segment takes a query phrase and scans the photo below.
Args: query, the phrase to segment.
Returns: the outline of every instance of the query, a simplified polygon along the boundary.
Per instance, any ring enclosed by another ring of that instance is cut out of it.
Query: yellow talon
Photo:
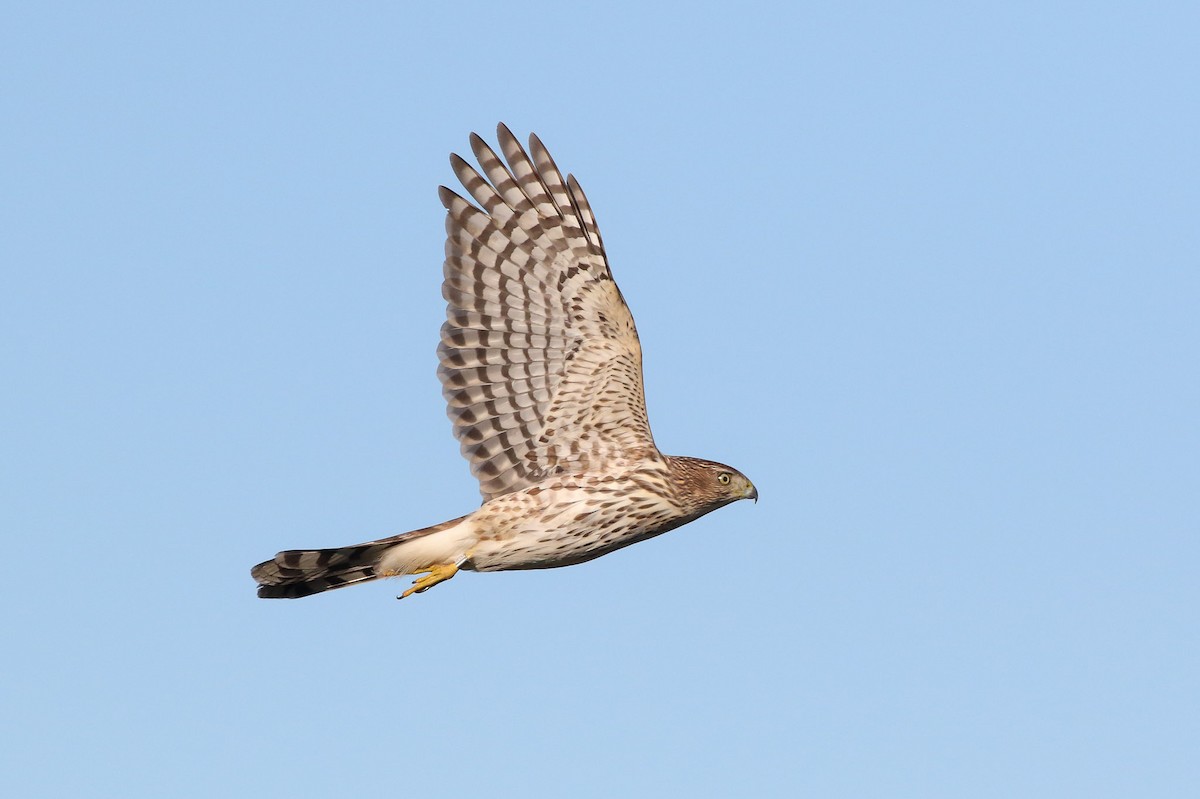
[[[452,578],[460,568],[457,564],[440,564],[430,567],[425,575],[416,580],[411,587],[402,593],[398,599],[403,599],[413,594],[423,592],[439,583]]]

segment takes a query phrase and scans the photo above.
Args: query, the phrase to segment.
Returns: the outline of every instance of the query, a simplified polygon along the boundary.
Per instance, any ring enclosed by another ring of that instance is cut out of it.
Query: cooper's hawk
[[[260,598],[298,597],[382,577],[423,574],[402,596],[422,592],[462,570],[485,571],[548,568],[580,563],[670,530],[741,498],[758,499],[755,487],[739,471],[716,462],[661,454],[653,441],[645,409],[640,346],[633,318],[612,278],[595,218],[575,177],[564,178],[540,140],[531,134],[528,153],[505,125],[497,127],[504,161],[474,133],[470,142],[483,174],[454,154],[450,164],[475,205],[443,186],[438,193],[447,211],[443,295],[449,305],[439,348],[439,374],[455,435],[481,486],[483,505],[470,514],[438,525],[346,548],[285,551],[252,569]]]

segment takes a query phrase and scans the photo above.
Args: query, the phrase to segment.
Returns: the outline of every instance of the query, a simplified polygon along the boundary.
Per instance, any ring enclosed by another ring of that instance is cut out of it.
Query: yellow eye
[[[731,474],[727,472],[722,472],[717,475],[717,480],[719,484],[724,485],[728,485],[731,481]]]

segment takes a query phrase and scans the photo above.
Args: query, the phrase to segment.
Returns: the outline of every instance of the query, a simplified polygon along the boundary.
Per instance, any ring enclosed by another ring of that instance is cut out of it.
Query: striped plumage
[[[453,154],[450,163],[474,204],[444,186],[438,192],[447,213],[443,295],[449,305],[439,348],[439,374],[455,434],[481,488],[483,506],[467,516],[433,527],[351,547],[283,552],[252,570],[262,597],[297,597],[384,576],[430,572],[403,595],[422,591],[462,569],[485,571],[557,567],[582,562],[667,531],[740,498],[758,498],[753,485],[736,470],[715,462],[662,455],[654,444],[645,407],[639,342],[634,321],[612,277],[592,209],[574,176],[563,177],[541,141],[532,135],[528,152],[503,124],[497,129],[503,160],[476,134],[470,140],[480,171]]]

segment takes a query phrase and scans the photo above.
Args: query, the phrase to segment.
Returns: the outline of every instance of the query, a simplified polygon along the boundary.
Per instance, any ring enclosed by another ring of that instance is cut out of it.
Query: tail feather
[[[310,550],[291,550],[280,552],[272,559],[254,566],[250,573],[259,585],[258,594],[259,598],[298,598],[391,575],[396,572],[383,573],[378,569],[386,553],[402,545],[457,525],[463,519],[459,518],[430,527],[379,540],[346,547]]]

